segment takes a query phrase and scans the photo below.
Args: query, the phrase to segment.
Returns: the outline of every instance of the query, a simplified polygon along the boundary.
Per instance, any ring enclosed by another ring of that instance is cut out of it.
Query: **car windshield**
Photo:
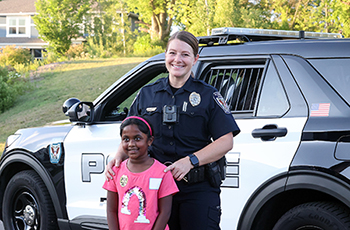
[[[350,59],[315,59],[313,60],[309,60],[314,66],[329,83],[342,97],[350,106],[350,89],[349,91],[350,85]]]

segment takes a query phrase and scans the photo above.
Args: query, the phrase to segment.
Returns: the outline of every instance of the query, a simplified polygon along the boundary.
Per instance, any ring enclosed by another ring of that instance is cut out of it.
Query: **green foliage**
[[[124,0],[127,6],[128,11],[138,14],[140,22],[140,31],[146,32],[150,35],[152,40],[158,40],[165,41],[169,35],[171,30],[172,22],[177,16],[177,9],[175,9],[177,0],[155,0],[151,1],[147,0]]]
[[[174,24],[182,29],[189,31],[198,36],[209,35],[212,28],[223,27],[232,27],[255,28],[271,29],[294,30],[302,30],[318,32],[331,32],[335,33],[342,32],[345,38],[350,36],[350,0],[261,0],[257,1],[239,0],[175,0],[174,5],[175,19]]]
[[[161,41],[152,41],[150,36],[149,34],[145,34],[147,35],[139,36],[137,40],[134,44],[134,55],[143,57],[152,56],[161,53],[165,51],[164,47],[164,43]]]
[[[277,0],[273,0],[274,16],[274,28],[288,30],[301,30],[317,32],[326,32],[337,33],[342,32],[344,37],[350,37],[350,20],[349,16],[350,12],[350,0],[302,0],[296,1],[282,0],[284,1]]]
[[[69,59],[67,60],[81,58],[86,58],[88,55],[86,51],[85,45],[83,44],[73,44],[75,45],[71,45],[69,49],[66,53],[65,56]]]
[[[84,34],[88,35],[85,48],[89,57],[99,57],[106,58],[114,56],[127,56],[133,52],[133,44],[136,38],[134,31],[133,33],[134,28],[129,17],[129,13],[127,12],[125,2],[118,0],[96,0],[94,10],[85,17]]]
[[[14,71],[9,70],[5,67],[1,67],[0,65],[0,113],[1,113],[13,106],[16,100],[20,95],[24,94],[27,89],[28,89],[28,85],[25,80],[21,77],[22,76]]]
[[[80,31],[83,20],[83,16],[85,16],[91,5],[90,0],[37,0],[35,5],[38,15],[35,15],[33,18],[36,28],[39,32],[41,38],[45,41],[49,42],[48,52],[52,51],[57,55],[63,55],[69,48],[71,44],[71,40],[77,38],[82,35]]]
[[[57,62],[63,62],[67,60],[67,57],[63,55],[56,55],[55,53],[51,52],[44,52],[43,55],[43,63],[44,65]]]
[[[261,0],[256,3],[252,3],[252,1],[244,0],[178,0],[175,5],[178,10],[178,14],[176,18],[175,24],[198,36],[203,36],[210,35],[212,29],[219,27],[234,27],[257,28],[272,28],[271,17],[271,4],[266,0]]]
[[[29,49],[16,48],[14,44],[13,46],[7,46],[4,48],[0,48],[0,65],[5,66],[9,66],[14,67],[16,63],[25,64],[29,64],[32,59],[32,57],[29,51]]]

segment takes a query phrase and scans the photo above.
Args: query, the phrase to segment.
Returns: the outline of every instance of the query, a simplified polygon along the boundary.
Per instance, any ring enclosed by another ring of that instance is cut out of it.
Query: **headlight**
[[[5,149],[15,142],[20,136],[20,134],[12,134],[14,135],[10,135],[7,139],[5,147]]]

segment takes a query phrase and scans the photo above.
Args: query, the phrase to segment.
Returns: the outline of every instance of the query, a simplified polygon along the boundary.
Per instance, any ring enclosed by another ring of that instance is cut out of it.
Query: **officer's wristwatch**
[[[197,157],[195,156],[197,155],[191,154],[189,156],[191,164],[195,167],[198,167],[199,165],[199,161]]]

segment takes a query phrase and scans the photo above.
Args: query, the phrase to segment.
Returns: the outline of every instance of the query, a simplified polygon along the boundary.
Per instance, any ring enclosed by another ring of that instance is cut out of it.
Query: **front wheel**
[[[23,171],[16,174],[11,178],[4,193],[2,210],[3,222],[5,229],[22,230],[54,230],[58,229],[57,220],[50,196],[43,182],[37,173],[32,170],[26,170],[28,171]]]
[[[336,203],[330,202],[310,202],[297,206],[290,210],[281,217],[276,224],[272,230],[343,230],[350,229],[350,214],[348,209],[342,205]]]

